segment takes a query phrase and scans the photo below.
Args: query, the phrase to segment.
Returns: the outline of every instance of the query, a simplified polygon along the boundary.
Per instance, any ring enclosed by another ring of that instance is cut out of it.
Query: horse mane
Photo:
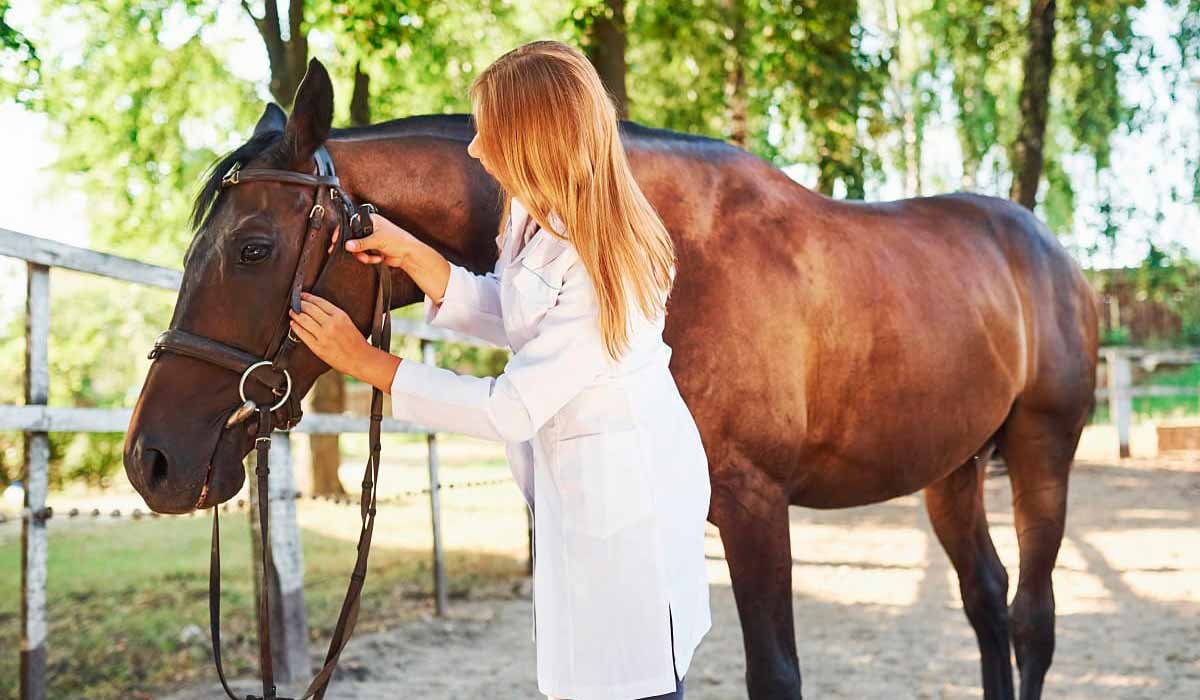
[[[197,232],[201,229],[213,212],[215,202],[221,191],[221,180],[236,163],[243,163],[265,154],[282,139],[283,133],[280,129],[257,134],[244,144],[214,161],[206,173],[204,183],[198,192],[193,204],[191,219],[193,232]],[[270,167],[285,167],[283,163],[273,162]],[[275,160],[282,160],[281,154]]]
[[[205,180],[194,201],[191,217],[193,232],[198,232],[212,215],[216,201],[221,191],[221,180],[236,163],[243,163],[264,155],[271,161],[268,167],[287,168],[282,149],[273,148],[283,137],[283,131],[268,131],[256,135],[244,144],[217,159],[210,167],[205,176]],[[336,128],[331,130],[330,138],[353,140],[423,135],[445,138],[466,143],[473,138],[475,131],[470,114],[440,114],[411,116],[363,126]],[[619,125],[621,132],[636,141],[655,143],[664,146],[708,146],[727,149],[732,147],[720,140],[704,136],[645,126],[636,122],[622,120]]]

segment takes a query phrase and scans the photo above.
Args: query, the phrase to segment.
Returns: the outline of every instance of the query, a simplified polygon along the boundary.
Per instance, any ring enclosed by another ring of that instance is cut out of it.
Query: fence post
[[[46,699],[47,626],[46,613],[47,543],[45,508],[48,485],[49,440],[46,432],[26,432],[24,438],[24,516],[22,526],[22,578],[20,684],[21,700],[42,700]],[[43,264],[27,263],[25,401],[27,405],[47,405],[49,389],[48,353],[50,313],[49,284],[49,268]]]
[[[1118,348],[1107,348],[1105,352],[1108,369],[1108,397],[1110,413],[1118,434],[1120,458],[1128,458],[1131,454],[1130,447],[1132,411],[1131,389],[1132,383],[1132,364],[1129,355]]]
[[[440,492],[441,485],[438,470],[439,465],[436,435],[430,431],[427,436],[429,480],[433,543],[433,581],[435,597],[435,614],[440,617],[444,615],[448,606],[448,594],[441,533]],[[421,343],[422,359],[426,364],[437,364],[433,343],[423,339]]]
[[[280,685],[305,681],[309,673],[308,632],[303,590],[303,561],[300,534],[296,512],[295,486],[289,433],[274,432],[270,448],[271,469],[268,476],[271,553],[270,569],[267,575],[270,587],[270,629],[272,644],[272,661],[276,680]],[[262,543],[257,516],[257,502],[263,495],[258,492],[256,480],[248,474],[250,498],[250,520],[254,561],[260,560]],[[258,567],[254,567],[256,601],[260,599],[263,583]]]

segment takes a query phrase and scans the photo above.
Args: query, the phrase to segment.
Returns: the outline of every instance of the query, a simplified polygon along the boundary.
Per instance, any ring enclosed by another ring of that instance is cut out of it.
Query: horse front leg
[[[792,568],[787,498],[780,487],[752,466],[714,475],[710,519],[720,530],[743,634],[748,694],[751,700],[799,700],[801,696],[801,679],[794,634],[791,578]]]

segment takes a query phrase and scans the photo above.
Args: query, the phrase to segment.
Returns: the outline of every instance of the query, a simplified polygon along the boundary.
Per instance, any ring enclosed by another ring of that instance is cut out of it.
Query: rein
[[[262,541],[260,565],[263,573],[258,618],[259,661],[263,695],[238,697],[229,686],[222,665],[220,646],[220,548],[218,506],[214,503],[209,586],[210,625],[214,662],[222,687],[230,700],[292,700],[278,697],[274,679],[270,630],[269,599],[273,568],[269,521],[269,449],[273,429],[289,430],[301,420],[300,397],[294,394],[289,369],[291,355],[300,342],[292,332],[285,312],[281,329],[274,334],[264,356],[258,356],[215,340],[178,329],[167,329],[157,338],[149,357],[154,360],[166,352],[191,357],[240,374],[239,389],[240,404],[234,406],[224,425],[228,429],[258,415],[255,441],[258,517]],[[370,204],[355,205],[340,185],[330,154],[322,144],[315,153],[317,175],[277,169],[234,167],[220,182],[223,189],[254,181],[315,188],[314,203],[307,220],[305,236],[289,292],[289,308],[300,312],[300,294],[305,287],[305,272],[312,258],[325,244],[326,209],[333,208],[344,241],[372,234],[370,215],[376,209]],[[354,568],[323,665],[299,700],[322,699],[357,621],[376,514],[376,499],[380,464],[383,391],[373,387],[369,431],[369,454],[365,468],[360,507],[361,525]],[[380,349],[390,351],[391,278],[385,266],[379,264],[369,343]],[[246,397],[246,382],[251,379],[270,389],[274,403],[261,406]],[[336,245],[307,289],[316,289],[329,268],[344,255],[344,247]],[[207,500],[212,466],[196,506],[202,508]]]

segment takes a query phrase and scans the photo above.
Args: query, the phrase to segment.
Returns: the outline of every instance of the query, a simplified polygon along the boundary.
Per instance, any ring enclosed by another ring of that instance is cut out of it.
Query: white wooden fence
[[[1151,371],[1162,365],[1188,365],[1200,363],[1200,348],[1159,351],[1128,347],[1108,347],[1103,349],[1102,359],[1107,365],[1107,383],[1096,391],[1098,400],[1108,399],[1110,411],[1110,418],[1117,429],[1120,458],[1129,458],[1134,396],[1200,395],[1200,387],[1149,385],[1134,385],[1133,380],[1133,368],[1136,363],[1146,370]]]
[[[21,700],[43,700],[47,697],[46,672],[47,646],[46,595],[47,563],[47,521],[53,514],[46,506],[50,452],[48,434],[52,432],[125,432],[131,416],[131,409],[48,407],[49,387],[50,268],[55,267],[168,290],[177,290],[182,280],[180,272],[0,228],[0,255],[23,260],[27,267],[25,405],[0,405],[0,430],[25,433],[24,486],[25,500],[22,515]],[[267,581],[256,581],[256,592],[264,585],[272,586],[271,626],[277,679],[284,684],[300,680],[309,673],[308,636],[303,597],[303,571],[289,433],[276,432],[271,445],[272,468],[269,477],[273,566]],[[448,601],[441,531],[440,488],[436,435],[419,427],[386,417],[382,429],[389,433],[425,433],[428,447],[429,489],[433,536],[433,568],[436,614],[443,615]],[[420,338],[424,362],[434,362],[432,341],[446,341],[486,347],[480,340],[404,319],[393,319],[393,333]],[[294,431],[312,434],[365,433],[369,422],[365,416],[309,414]],[[251,506],[261,496],[250,478]],[[262,546],[253,524],[254,546]]]

